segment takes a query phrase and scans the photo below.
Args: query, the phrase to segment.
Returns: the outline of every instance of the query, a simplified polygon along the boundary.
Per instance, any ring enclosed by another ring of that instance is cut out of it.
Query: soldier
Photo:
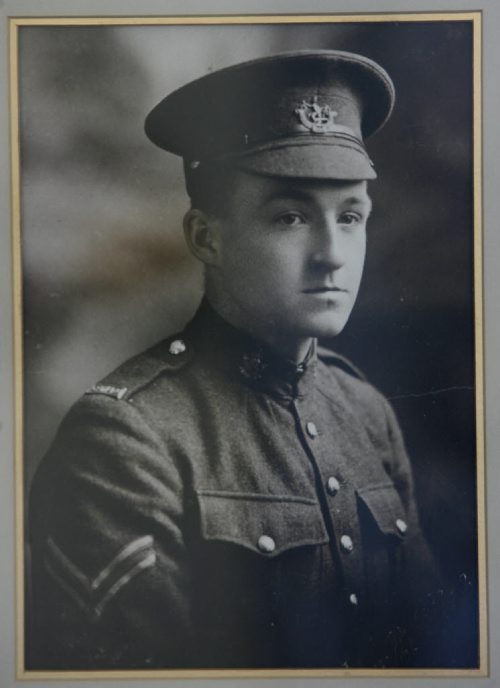
[[[366,227],[372,205],[366,183],[376,176],[363,141],[387,121],[394,103],[393,83],[381,66],[362,56],[333,50],[286,53],[241,64],[205,76],[168,95],[146,118],[146,134],[156,145],[183,157],[190,206],[183,223],[189,249],[205,265],[206,295],[197,313],[184,330],[127,362],[90,390],[71,408],[37,474],[31,494],[31,537],[33,568],[33,613],[28,656],[29,669],[417,666],[420,662],[414,606],[431,587],[431,561],[419,527],[410,467],[398,425],[389,404],[347,360],[318,348],[317,338],[334,337],[344,328],[356,299],[365,257]]]

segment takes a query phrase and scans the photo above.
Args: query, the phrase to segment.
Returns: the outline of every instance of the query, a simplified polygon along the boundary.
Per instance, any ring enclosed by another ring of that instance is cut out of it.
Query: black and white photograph
[[[85,20],[16,23],[16,100],[19,128],[19,283],[22,380],[22,634],[24,675],[64,676],[64,672],[182,673],[240,671],[242,676],[291,675],[297,670],[334,676],[371,669],[375,676],[485,672],[486,647],[482,340],[481,169],[479,162],[480,12],[414,15],[239,18],[107,22]]]

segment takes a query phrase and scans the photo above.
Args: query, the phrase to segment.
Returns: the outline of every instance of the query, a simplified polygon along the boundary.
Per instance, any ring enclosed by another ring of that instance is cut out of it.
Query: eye
[[[288,211],[279,215],[275,218],[275,222],[287,228],[292,228],[301,226],[306,224],[306,221],[303,215],[297,212],[293,211]]]
[[[350,226],[361,222],[363,218],[359,213],[351,211],[343,212],[339,218],[339,223],[341,224]]]

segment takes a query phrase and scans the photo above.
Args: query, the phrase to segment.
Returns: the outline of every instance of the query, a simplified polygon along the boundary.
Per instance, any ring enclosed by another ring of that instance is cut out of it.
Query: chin
[[[321,338],[334,338],[342,332],[348,320],[348,316],[334,316],[330,315],[327,317],[313,317],[308,323],[307,331],[306,335],[310,337]]]

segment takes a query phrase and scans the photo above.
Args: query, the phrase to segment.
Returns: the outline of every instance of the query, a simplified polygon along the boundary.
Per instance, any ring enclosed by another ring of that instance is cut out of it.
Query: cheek
[[[220,249],[220,268],[227,274],[236,273],[244,268],[250,263],[254,261],[255,250],[254,243],[247,233],[236,229],[231,229],[230,227],[225,229]]]
[[[302,268],[301,254],[293,244],[293,242],[276,239],[271,241],[268,237],[267,241],[248,240],[233,244],[230,250],[225,253],[224,260],[224,270],[233,283],[245,282],[254,289],[265,288],[273,285],[277,291],[286,288],[286,284],[293,280],[299,275]]]
[[[360,236],[360,237],[351,248],[350,263],[353,276],[360,280],[361,278],[364,266],[366,253],[366,235]]]
[[[361,254],[358,256],[357,267],[357,268],[360,280],[364,269],[365,260],[366,252],[364,249]]]
[[[265,285],[268,270],[266,253],[253,242],[247,240],[233,243],[224,254],[221,266],[221,276],[226,289],[235,297],[244,298],[245,294],[254,294],[256,289]]]

